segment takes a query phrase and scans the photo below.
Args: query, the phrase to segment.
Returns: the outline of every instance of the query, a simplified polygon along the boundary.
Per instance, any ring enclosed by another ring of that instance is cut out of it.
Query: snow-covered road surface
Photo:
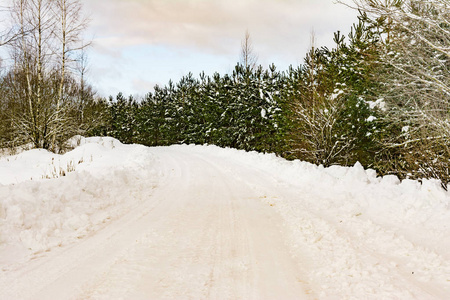
[[[90,189],[89,208],[74,206],[69,215],[75,220],[56,228],[60,234],[48,233],[51,226],[27,220],[25,208],[13,201],[29,191],[45,193],[29,182],[23,181],[13,185],[0,186],[0,196],[5,197],[2,227],[3,255],[0,277],[0,299],[408,299],[450,299],[449,195],[431,183],[427,188],[409,183],[399,184],[392,178],[380,180],[358,167],[326,170],[299,162],[286,162],[275,157],[213,147],[185,146],[152,148],[117,145],[109,151],[126,150],[114,155],[122,161],[109,166],[110,172],[93,171],[84,173],[78,170],[62,178],[41,181],[36,185],[46,187],[46,193],[76,181],[79,190]],[[92,209],[98,195],[114,200]],[[45,244],[25,255],[20,243],[28,245]],[[24,234],[39,225],[41,234],[46,233],[50,242],[35,233]],[[108,213],[101,222],[95,223],[101,211]],[[64,210],[58,207],[47,214],[51,221],[56,211]],[[18,231],[19,239],[3,236]],[[101,193],[90,186],[105,185]],[[89,176],[89,182],[82,182],[78,176]],[[112,173],[119,177],[118,181],[109,178]],[[10,249],[16,249],[21,254],[13,255]],[[323,182],[318,182],[317,175],[320,171]],[[70,191],[65,197],[74,197],[75,193]],[[59,243],[52,243],[59,236]]]

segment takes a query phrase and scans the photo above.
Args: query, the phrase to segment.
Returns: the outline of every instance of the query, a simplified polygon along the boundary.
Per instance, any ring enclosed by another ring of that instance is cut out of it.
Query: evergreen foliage
[[[211,77],[201,74],[199,80],[194,78],[192,74],[185,76],[176,85],[171,82],[165,87],[155,87],[154,93],[150,93],[139,103],[132,98],[126,99],[121,93],[116,98],[109,101],[110,122],[106,134],[117,138],[125,143],[139,143],[152,146],[167,145],[177,143],[210,144],[241,149],[280,153],[283,148],[283,117],[279,96],[284,78],[272,65],[267,71],[260,67],[253,70],[238,64],[232,74],[223,76],[215,74]]]
[[[297,82],[293,84],[293,91],[286,95],[292,108],[295,125],[291,128],[293,147],[297,157],[315,163],[327,166],[335,164],[346,165],[352,165],[357,161],[371,166],[373,154],[376,149],[374,139],[379,131],[375,121],[379,112],[375,109],[371,109],[369,104],[373,97],[373,93],[376,85],[368,78],[376,64],[377,53],[376,47],[378,40],[377,34],[365,26],[363,15],[359,23],[353,27],[349,37],[349,44],[345,43],[345,37],[337,32],[334,38],[336,45],[332,50],[325,47],[318,49],[312,48],[305,59],[305,63],[298,69],[289,71],[297,73],[288,77]]]

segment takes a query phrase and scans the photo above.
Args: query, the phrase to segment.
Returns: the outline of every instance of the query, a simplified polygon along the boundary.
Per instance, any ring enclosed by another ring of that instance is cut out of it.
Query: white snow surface
[[[395,176],[377,177],[374,170],[364,170],[362,166],[325,168],[300,161],[287,161],[273,155],[207,146],[187,145],[151,148],[138,145],[124,145],[112,138],[80,138],[75,149],[63,155],[56,155],[43,150],[29,150],[17,155],[0,157],[0,299],[445,299],[450,299],[450,194],[441,188],[439,182],[432,180],[400,182]]]

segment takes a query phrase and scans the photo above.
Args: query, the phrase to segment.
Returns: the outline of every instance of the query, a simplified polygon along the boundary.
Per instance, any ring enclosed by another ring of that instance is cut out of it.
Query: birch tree
[[[76,104],[78,97],[74,97],[74,90],[77,83],[73,78],[74,63],[78,52],[89,44],[82,42],[82,34],[88,24],[87,19],[82,17],[81,2],[77,0],[13,0],[10,8],[12,28],[16,28],[18,37],[10,44],[11,56],[14,61],[8,80],[10,94],[8,102],[17,102],[17,106],[23,107],[23,110],[11,111],[9,115],[13,122],[16,139],[15,143],[31,142],[36,147],[50,149],[56,152],[61,141],[77,132],[77,123],[73,111],[77,109]],[[17,100],[18,94],[23,95]]]
[[[14,116],[14,123],[21,137],[33,143],[35,147],[49,148],[49,128],[48,124],[51,117],[50,104],[48,101],[44,101],[45,87],[44,82],[45,78],[44,74],[48,65],[50,57],[52,53],[51,42],[53,31],[53,21],[51,15],[51,2],[42,0],[15,0],[13,4],[11,12],[13,21],[19,26],[20,36],[12,46],[16,63],[14,68],[21,71],[22,77],[26,82],[26,87],[25,98],[28,106],[27,112]],[[20,80],[11,83],[18,85],[20,84]]]
[[[63,95],[68,64],[72,61],[71,55],[73,52],[81,50],[89,45],[82,43],[82,34],[86,28],[88,23],[87,19],[82,17],[81,13],[82,5],[79,0],[54,0],[54,15],[59,17],[59,26],[56,27],[56,36],[59,46],[60,44],[59,57],[60,64],[59,71],[59,75],[60,79],[56,104],[55,118],[53,127],[52,138],[52,149],[56,150],[56,139],[58,135],[61,136],[67,135],[67,131],[71,128],[67,128],[68,124],[67,119],[63,117],[68,115],[61,111],[63,101]],[[82,89],[84,89],[84,78],[82,78]]]

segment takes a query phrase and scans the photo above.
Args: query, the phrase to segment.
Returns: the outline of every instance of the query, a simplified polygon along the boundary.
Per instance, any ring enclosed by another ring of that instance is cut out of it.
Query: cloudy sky
[[[356,12],[332,0],[83,0],[85,12],[90,16],[91,22],[86,36],[94,41],[89,51],[90,80],[101,96],[115,95],[120,91],[127,95],[143,95],[152,90],[155,84],[165,85],[171,79],[176,82],[182,76],[191,71],[196,77],[202,71],[209,75],[217,71],[222,74],[230,72],[239,60],[240,46],[247,29],[250,34],[254,50],[258,57],[258,63],[266,66],[274,62],[279,69],[284,70],[290,65],[296,65],[302,62],[304,56],[311,44],[310,34],[314,30],[317,46],[331,46],[333,33],[338,30],[347,33],[352,23],[356,22]]]

